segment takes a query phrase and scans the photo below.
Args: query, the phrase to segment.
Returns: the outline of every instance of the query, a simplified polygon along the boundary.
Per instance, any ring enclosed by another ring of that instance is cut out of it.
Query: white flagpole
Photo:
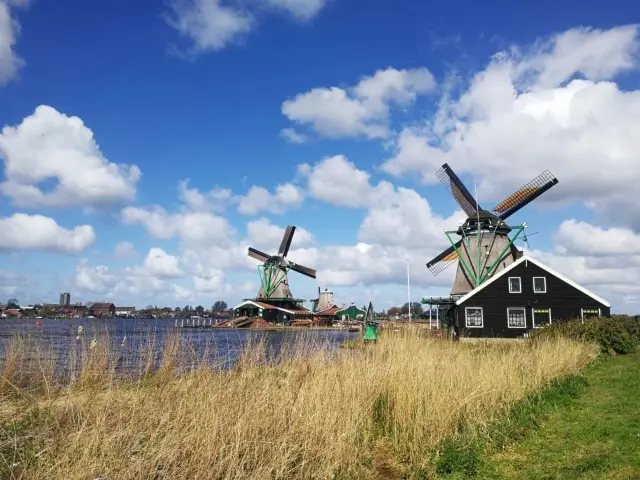
[[[408,304],[409,322],[413,321],[412,320],[411,311],[411,301],[410,280],[410,273],[409,262],[409,258],[406,259],[407,263],[407,284],[408,300]]]

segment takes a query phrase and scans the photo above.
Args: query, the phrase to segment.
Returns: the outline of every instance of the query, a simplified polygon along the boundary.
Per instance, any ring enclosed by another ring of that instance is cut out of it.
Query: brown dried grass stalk
[[[161,370],[137,382],[117,384],[105,363],[88,363],[89,372],[79,377],[95,379],[99,369],[106,369],[109,382],[93,382],[59,392],[44,406],[50,418],[41,435],[42,454],[23,469],[21,478],[82,479],[104,476],[115,479],[165,478],[238,479],[365,478],[395,475],[404,468],[424,464],[437,441],[464,425],[482,424],[527,395],[546,386],[551,380],[579,371],[598,353],[595,346],[559,338],[537,343],[517,342],[505,344],[462,344],[425,338],[408,331],[383,336],[377,344],[361,349],[336,352],[298,344],[269,365],[264,344],[252,345],[230,371],[214,371],[201,363],[186,375],[180,375],[177,341],[168,343]],[[3,365],[2,372],[15,370],[15,359],[13,365]]]

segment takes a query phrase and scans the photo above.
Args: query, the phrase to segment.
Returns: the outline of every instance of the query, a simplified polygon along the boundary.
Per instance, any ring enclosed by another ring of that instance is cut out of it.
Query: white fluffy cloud
[[[640,90],[624,91],[613,80],[615,76],[637,66],[639,43],[637,26],[624,26],[608,30],[574,29],[555,36],[528,49],[516,49],[496,55],[485,69],[477,74],[458,98],[441,103],[436,115],[425,120],[423,127],[406,127],[396,139],[394,156],[382,164],[385,171],[396,176],[421,174],[426,182],[436,182],[434,172],[446,161],[460,174],[469,173],[476,179],[481,195],[495,200],[514,190],[544,169],[549,168],[561,181],[544,199],[560,198],[580,201],[596,211],[613,216],[615,220],[640,228],[640,207],[628,203],[628,193],[635,190],[640,179],[640,164],[637,160],[640,138],[634,132],[640,130]]]
[[[146,208],[129,206],[124,208],[121,213],[121,220],[128,225],[142,225],[154,238],[167,239],[178,237],[186,243],[204,245],[226,243],[232,229],[231,225],[226,218],[207,212],[189,211],[177,213],[170,213],[160,206],[154,206]]]
[[[338,286],[369,285],[402,282],[406,275],[407,258],[414,274],[416,284],[442,286],[451,281],[448,275],[432,278],[423,263],[447,245],[442,230],[457,225],[464,215],[459,211],[448,217],[442,217],[433,211],[427,200],[411,189],[395,187],[389,182],[372,183],[369,173],[359,169],[344,156],[327,157],[314,165],[304,164],[298,169],[309,196],[330,204],[362,210],[362,219],[356,242],[352,244],[319,246],[314,236],[306,229],[299,227],[296,231],[289,255],[290,260],[318,269],[318,280],[321,285]],[[180,242],[179,268],[187,275],[192,275],[196,290],[205,291],[213,289],[225,291],[221,279],[227,271],[255,271],[256,261],[246,255],[249,245],[272,255],[276,252],[284,232],[284,225],[278,227],[265,217],[247,223],[246,235],[242,237],[232,229],[224,218],[209,212],[194,212],[185,204],[182,210],[172,214],[157,206],[148,208],[128,207],[122,210],[122,220],[128,224],[141,224],[153,237],[162,239],[177,238]],[[194,239],[194,231],[186,224],[198,225],[201,230],[209,233]]]
[[[284,230],[274,226],[265,219],[259,219],[248,223],[246,238],[240,238],[227,219],[210,211],[195,211],[204,205],[199,199],[206,195],[196,189],[191,189],[189,196],[181,195],[183,205],[179,212],[169,212],[159,206],[143,207],[126,207],[121,211],[122,222],[129,225],[141,225],[154,239],[179,239],[180,254],[175,256],[156,248],[150,251],[143,265],[129,270],[128,275],[139,277],[146,276],[155,280],[147,284],[156,292],[160,285],[166,285],[161,279],[183,277],[191,280],[191,296],[218,294],[222,295],[231,292],[246,292],[248,287],[246,282],[232,284],[226,278],[225,272],[231,270],[248,271],[255,270],[256,262],[247,256],[247,249],[250,244],[257,248],[277,249]],[[301,228],[296,234],[293,245],[306,244],[312,241],[309,233]],[[131,286],[125,287],[120,282],[118,289],[131,292]],[[143,288],[137,279],[138,289]],[[266,240],[274,240],[266,245]],[[256,287],[251,282],[251,288]]]
[[[20,125],[4,127],[0,136],[0,155],[4,160],[6,180],[0,186],[0,192],[11,198],[14,204],[24,206],[71,206],[100,207],[110,204],[135,199],[137,182],[142,174],[137,166],[121,165],[110,162],[104,157],[95,141],[92,131],[77,117],[69,117],[48,106],[39,106],[32,115],[25,118]],[[57,183],[50,191],[41,186],[42,182],[53,180]]]
[[[255,248],[262,249],[269,254],[275,254],[285,232],[285,228],[273,224],[265,217],[260,219],[248,222],[246,228],[247,236],[244,243]],[[309,247],[316,243],[315,237],[307,230],[303,228],[297,227],[291,245],[292,250]]]
[[[332,138],[359,136],[370,138],[384,138],[389,134],[388,123],[391,105],[406,106],[416,101],[417,96],[432,91],[436,85],[433,76],[426,68],[399,70],[389,67],[363,79],[355,86],[345,89],[339,87],[323,88],[315,88],[285,101],[282,105],[282,113],[290,120],[299,125],[308,125],[320,136]],[[299,143],[306,137],[290,128],[284,130],[283,134],[288,138]]]
[[[29,0],[4,0],[0,2],[0,85],[4,85],[8,83],[16,77],[20,69],[24,64],[24,60],[15,52],[15,48],[20,31],[20,25],[16,19],[12,10],[14,7],[25,7],[29,5]]]
[[[397,188],[389,182],[383,181],[373,186],[370,181],[370,174],[358,168],[344,156],[327,157],[313,166],[306,164],[299,167],[299,171],[307,178],[309,195],[330,204],[341,206],[367,208],[367,213],[361,224],[358,239],[363,242],[391,246],[403,246],[407,248],[418,248],[422,245],[444,240],[443,231],[456,225],[465,218],[462,212],[456,212],[451,218],[442,218],[434,213],[427,200],[414,190],[401,187]]]
[[[389,182],[381,182],[376,186],[370,185],[370,174],[365,171],[359,169],[343,155],[337,155],[332,157],[328,157],[314,165],[303,164],[298,167],[299,173],[307,179],[308,189],[310,195],[326,203],[339,206],[356,207],[365,207],[378,200],[383,200],[393,193],[395,187]]]
[[[157,277],[149,275],[141,275],[136,272],[129,272],[125,271],[119,272],[113,271],[104,265],[92,266],[87,260],[83,260],[77,265],[74,285],[81,294],[87,297],[98,297],[102,299],[112,299],[117,302],[124,296],[132,297],[139,300],[156,301],[160,299],[173,301],[178,300],[192,300],[194,296],[192,291],[178,284],[167,282]]]
[[[628,258],[635,256],[640,256],[640,235],[627,228],[614,228],[604,229],[582,221],[573,219],[562,222],[554,236],[555,241],[565,252],[575,256],[592,256],[596,257],[609,256],[618,256]]]
[[[70,230],[59,226],[54,219],[45,216],[16,213],[9,217],[0,218],[0,250],[41,250],[73,254],[80,253],[91,245],[96,239],[93,228],[89,225],[78,226]]]
[[[271,194],[265,187],[252,186],[246,195],[238,198],[238,211],[243,214],[250,215],[256,215],[262,212],[279,213],[283,213],[287,210],[300,206],[304,199],[304,195],[302,189],[290,183],[276,186],[275,193]]]
[[[107,294],[118,281],[118,277],[110,272],[108,267],[103,265],[95,267],[92,267],[87,260],[82,260],[77,266],[76,270],[75,285],[80,289],[86,292],[97,294]]]
[[[243,40],[258,23],[257,14],[260,7],[285,12],[300,21],[307,21],[315,17],[326,4],[328,0],[255,0],[247,2],[218,0],[170,0],[168,3],[169,9],[165,17],[168,24],[189,41],[190,45],[186,53],[191,56],[203,53],[218,51]]]
[[[406,276],[406,262],[408,258],[417,283],[421,285],[433,285],[440,286],[450,281],[449,276],[431,278],[423,263],[447,246],[443,231],[458,224],[466,216],[459,211],[447,218],[434,213],[428,201],[412,189],[397,187],[388,182],[382,181],[375,185],[371,183],[370,174],[359,169],[344,156],[327,157],[314,165],[301,165],[298,170],[307,178],[309,195],[327,203],[339,206],[366,209],[357,236],[357,244],[325,246],[302,250],[319,270],[319,282],[330,285],[348,286],[361,284],[368,285],[401,282]]]
[[[193,211],[202,212],[223,210],[232,198],[232,194],[231,190],[216,187],[207,192],[201,192],[195,188],[189,188],[189,180],[183,180],[178,184],[179,195],[179,199],[184,203],[186,207]]]
[[[131,242],[123,241],[117,244],[115,248],[115,254],[117,258],[122,259],[128,259],[136,256],[137,254],[133,244]]]
[[[179,258],[176,256],[170,255],[162,249],[154,247],[150,249],[145,259],[143,266],[139,271],[144,274],[159,278],[169,278],[180,277],[184,275],[184,273],[179,266]]]
[[[218,51],[239,40],[251,30],[255,21],[254,16],[244,10],[223,5],[221,0],[171,0],[169,3],[170,11],[167,16],[167,22],[183,36],[189,39],[192,44],[191,53],[196,54],[212,51]]]
[[[298,144],[302,144],[306,142],[310,139],[307,135],[298,132],[292,128],[285,128],[280,131],[281,136],[288,140],[289,142]]]
[[[296,19],[302,21],[307,21],[315,17],[328,2],[328,0],[264,0],[267,6],[277,9],[289,14]]]

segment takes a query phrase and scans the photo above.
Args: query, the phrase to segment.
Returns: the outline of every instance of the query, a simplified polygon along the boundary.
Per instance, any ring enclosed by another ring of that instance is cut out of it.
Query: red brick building
[[[115,317],[116,308],[113,303],[95,303],[91,308],[91,315],[98,317]]]

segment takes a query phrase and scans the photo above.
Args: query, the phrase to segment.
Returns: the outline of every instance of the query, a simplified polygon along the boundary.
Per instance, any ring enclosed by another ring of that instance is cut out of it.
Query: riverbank
[[[584,372],[585,386],[577,397],[561,403],[551,410],[542,420],[539,428],[531,430],[524,438],[502,450],[489,455],[481,471],[480,478],[507,479],[565,479],[569,478],[634,480],[640,478],[640,354],[603,358]]]
[[[438,442],[466,425],[482,425],[553,381],[581,370],[598,354],[594,346],[558,338],[532,343],[486,344],[474,345],[427,338],[410,331],[384,334],[377,344],[339,352],[300,345],[281,351],[274,360],[260,343],[245,349],[232,369],[218,372],[203,364],[182,375],[178,357],[172,353],[178,346],[169,344],[157,371],[144,373],[134,380],[120,381],[92,349],[71,383],[59,384],[46,371],[40,372],[43,379],[25,390],[12,380],[21,368],[18,361],[0,366],[3,377],[0,452],[0,477],[21,474],[24,479],[39,478],[185,478],[399,478],[431,471]]]

